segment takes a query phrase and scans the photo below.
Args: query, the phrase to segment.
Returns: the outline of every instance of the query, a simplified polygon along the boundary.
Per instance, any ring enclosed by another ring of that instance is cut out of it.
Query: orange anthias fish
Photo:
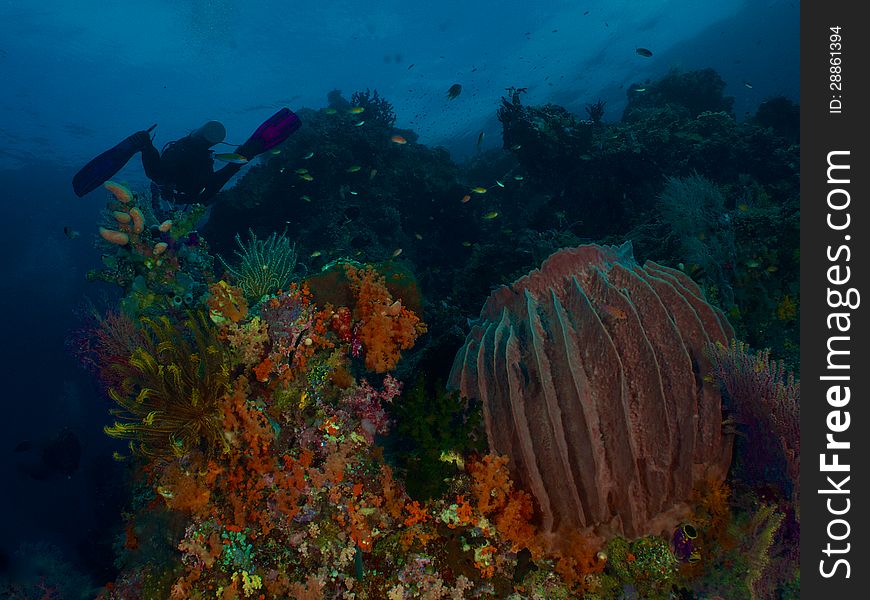
[[[393,143],[402,145],[407,143],[407,141],[403,136],[399,135],[394,135],[390,138]]]
[[[609,304],[605,304],[602,306],[602,310],[611,317],[618,320],[625,320],[628,316],[626,312],[622,309]]]

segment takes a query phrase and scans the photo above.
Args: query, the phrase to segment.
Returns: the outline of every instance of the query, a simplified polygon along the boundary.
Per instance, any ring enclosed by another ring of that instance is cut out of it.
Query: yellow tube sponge
[[[129,244],[129,236],[125,233],[119,231],[107,229],[100,226],[99,231],[100,236],[108,242],[122,246]]]
[[[144,228],[144,216],[138,208],[134,207],[130,209],[129,213],[133,223],[132,228],[133,233],[138,234],[142,232]]]
[[[129,203],[132,198],[132,192],[126,187],[113,181],[107,181],[103,187],[113,194],[117,200],[123,203]]]
[[[118,223],[125,224],[129,223],[131,220],[131,216],[127,212],[119,211],[113,211],[113,215],[115,219]]]

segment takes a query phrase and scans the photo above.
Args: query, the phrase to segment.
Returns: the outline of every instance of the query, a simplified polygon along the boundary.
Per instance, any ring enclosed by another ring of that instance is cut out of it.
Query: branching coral
[[[109,395],[120,407],[112,412],[121,420],[104,429],[109,436],[130,440],[133,451],[148,456],[180,456],[192,450],[200,450],[208,456],[224,447],[219,414],[220,400],[229,388],[229,372],[223,347],[216,339],[212,328],[204,314],[198,313],[189,316],[180,328],[167,318],[143,319],[142,345],[134,350],[126,364],[117,363],[112,367],[122,380],[120,387],[109,389]]]
[[[253,231],[249,230],[250,237],[246,246],[237,233],[235,238],[240,250],[234,251],[240,262],[236,267],[231,266],[223,257],[219,257],[224,266],[234,277],[248,299],[258,300],[263,296],[285,288],[291,281],[297,258],[296,248],[284,234],[274,233],[264,240],[258,240]]]
[[[367,88],[364,92],[360,91],[354,92],[351,99],[351,105],[365,108],[365,119],[370,122],[379,124],[388,127],[392,127],[396,121],[396,116],[392,106],[385,98],[381,97],[376,89],[371,92]]]

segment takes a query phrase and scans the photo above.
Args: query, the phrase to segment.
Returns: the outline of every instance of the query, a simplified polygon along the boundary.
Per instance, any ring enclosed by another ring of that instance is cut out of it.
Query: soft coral
[[[394,300],[386,287],[385,278],[370,266],[360,270],[348,264],[347,274],[356,298],[356,315],[362,323],[359,332],[359,337],[365,349],[365,364],[368,369],[379,373],[383,373],[393,369],[400,358],[400,350],[409,349],[414,345],[416,338],[427,330],[426,326],[415,313],[403,306],[401,300]]]

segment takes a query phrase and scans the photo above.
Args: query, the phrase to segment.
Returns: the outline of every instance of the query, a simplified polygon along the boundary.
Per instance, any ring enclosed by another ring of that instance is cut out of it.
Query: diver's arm
[[[241,169],[243,165],[233,163],[229,163],[217,171],[213,172],[206,185],[200,193],[198,197],[197,202],[208,205],[212,202],[214,197],[233,176]]]

